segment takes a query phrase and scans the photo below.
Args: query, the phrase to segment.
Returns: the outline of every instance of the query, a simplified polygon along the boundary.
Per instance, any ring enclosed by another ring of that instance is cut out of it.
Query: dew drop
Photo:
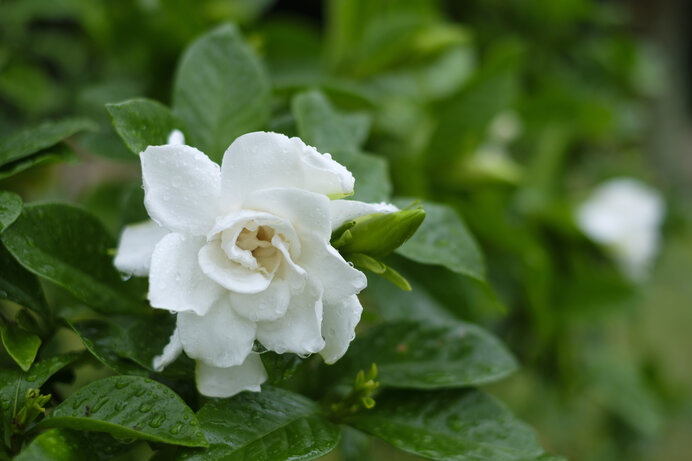
[[[151,408],[151,405],[148,403],[142,403],[139,407],[139,411],[144,413],[148,412]]]

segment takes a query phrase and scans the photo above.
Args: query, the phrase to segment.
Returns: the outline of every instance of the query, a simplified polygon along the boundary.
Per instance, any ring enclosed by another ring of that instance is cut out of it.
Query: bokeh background
[[[538,430],[546,448],[575,460],[688,460],[692,449],[692,229],[691,225],[692,151],[692,5],[687,0],[466,0],[331,0],[327,1],[249,0],[7,0],[0,2],[0,137],[26,125],[64,116],[87,116],[99,122],[100,129],[72,141],[77,153],[69,164],[41,165],[3,182],[1,187],[19,191],[26,201],[53,199],[77,201],[97,214],[117,234],[122,213],[138,183],[139,165],[114,132],[103,104],[143,95],[167,103],[178,57],[188,42],[218,23],[233,21],[264,60],[274,87],[272,129],[292,135],[296,127],[290,112],[290,97],[298,91],[319,87],[341,111],[363,113],[373,121],[366,150],[388,161],[394,195],[446,201],[457,209],[483,250],[494,295],[468,279],[438,270],[421,270],[396,259],[390,262],[413,282],[414,292],[405,295],[375,279],[363,296],[367,319],[430,315],[475,321],[495,332],[517,356],[523,367],[516,375],[487,389]],[[620,176],[635,177],[660,190],[667,202],[659,252],[648,276],[635,282],[622,275],[608,251],[589,241],[574,225],[574,210],[599,183]],[[374,446],[373,459],[410,459],[382,445]]]

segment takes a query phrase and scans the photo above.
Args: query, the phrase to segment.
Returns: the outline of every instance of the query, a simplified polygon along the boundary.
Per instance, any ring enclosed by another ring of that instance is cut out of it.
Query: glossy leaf
[[[360,412],[348,419],[348,423],[363,431],[374,435],[407,452],[430,459],[449,461],[524,461],[540,459],[546,454],[539,444],[537,435],[528,425],[516,419],[493,398],[477,390],[452,390],[433,392],[405,391],[386,391],[379,395],[374,409]]]
[[[36,276],[21,266],[5,247],[4,245],[0,244],[0,299],[7,299],[30,308],[39,313],[46,313],[48,309],[42,289]]]
[[[189,138],[187,143],[198,148],[216,161],[220,161],[224,152],[235,138],[242,134],[264,128],[269,118],[270,96],[270,85],[268,77],[255,53],[245,42],[235,27],[227,24],[217,28],[193,42],[184,54],[179,64],[173,92],[173,112],[187,126]]]
[[[22,329],[16,324],[0,321],[0,335],[3,345],[8,353],[12,358],[20,367],[23,371],[28,371],[34,361],[39,348],[41,344],[41,338]]]
[[[321,152],[343,151],[348,152],[358,152],[366,140],[370,125],[370,119],[366,114],[360,113],[342,114],[337,112],[325,96],[320,91],[310,91],[297,95],[292,102],[292,107],[300,137],[308,144],[314,146]]]
[[[21,213],[23,205],[21,197],[15,193],[8,191],[0,191],[0,233],[14,222]]]
[[[79,355],[77,354],[68,354],[54,357],[35,362],[27,372],[16,370],[4,369],[0,370],[0,403],[2,406],[2,416],[6,424],[13,417],[13,413],[21,408],[24,404],[27,391],[33,388],[39,388],[53,375],[67,365],[74,361]]]
[[[41,427],[60,427],[81,430],[107,432],[117,437],[128,438],[137,438],[177,445],[198,447],[207,445],[196,418],[191,410],[180,397],[167,387],[155,381],[141,377],[127,376],[118,376],[96,381],[78,390],[55,408],[51,414],[42,421]]]
[[[107,104],[106,107],[110,115],[115,130],[129,149],[137,155],[151,145],[161,145],[166,144],[171,131],[175,129],[181,129],[181,123],[177,121],[168,107],[156,101],[143,98],[138,98],[115,104]]]
[[[474,325],[452,321],[439,324],[403,320],[398,322],[383,323],[360,335],[351,345],[346,355],[337,364],[344,376],[352,376],[359,370],[368,369],[371,363],[377,363],[379,381],[384,386],[402,388],[431,389],[470,386],[492,382],[503,378],[517,369],[516,361],[502,344],[489,333]]]
[[[13,175],[41,162],[65,158],[72,151],[65,146],[57,146],[61,141],[81,131],[95,129],[96,125],[88,119],[75,118],[54,122],[45,122],[37,126],[26,128],[12,135],[0,140],[0,179]]]
[[[120,275],[114,267],[109,252],[116,247],[116,242],[107,232],[99,221],[85,211],[68,205],[59,204],[27,205],[22,214],[9,229],[2,234],[2,241],[19,263],[30,271],[65,288],[78,298],[97,310],[107,313],[119,312],[124,313],[144,313],[143,293],[138,294],[135,286],[122,280]]]
[[[316,459],[333,450],[339,441],[340,432],[337,426],[326,420],[317,404],[304,397],[285,390],[264,386],[261,393],[242,393],[230,399],[214,400],[209,402],[199,411],[197,415],[205,435],[210,445],[210,449],[187,451],[177,459],[208,461],[222,460],[226,461],[241,460],[266,461],[295,461]]]
[[[131,448],[131,446],[106,434],[73,431],[65,429],[51,429],[40,434],[14,459],[18,461],[81,461],[85,460],[106,461],[119,456]]]
[[[407,242],[397,249],[396,253],[414,261],[425,264],[441,265],[457,273],[463,274],[481,281],[485,281],[485,266],[483,256],[476,242],[455,210],[449,206],[425,201],[422,205],[426,213],[426,217],[419,229]],[[403,207],[409,204],[410,200],[400,199],[394,201],[398,206]]]

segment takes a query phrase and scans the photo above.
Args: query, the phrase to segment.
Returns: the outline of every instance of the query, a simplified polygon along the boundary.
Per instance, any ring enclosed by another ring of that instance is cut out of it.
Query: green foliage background
[[[0,186],[3,190],[0,216],[3,306],[4,321],[1,338],[8,352],[0,378],[0,396],[11,394],[39,351],[40,376],[63,401],[42,425],[47,429],[19,457],[39,459],[50,444],[103,447],[104,456],[150,456],[164,440],[154,427],[145,438],[155,444],[115,447],[99,433],[69,431],[80,427],[71,405],[81,386],[103,375],[122,374],[143,388],[157,384],[144,378],[168,337],[165,322],[154,314],[129,316],[142,308],[142,280],[123,281],[107,259],[122,226],[144,219],[136,153],[149,144],[162,144],[173,127],[217,161],[237,134],[262,128],[299,136],[348,167],[356,178],[356,200],[381,201],[396,197],[400,207],[420,198],[428,215],[418,235],[382,262],[406,278],[414,289],[408,294],[369,272],[362,332],[336,373],[352,376],[369,366],[357,351],[371,351],[376,338],[406,336],[419,351],[432,350],[466,325],[480,340],[433,361],[437,375],[423,373],[430,357],[400,359],[395,350],[382,349],[376,358],[383,386],[418,388],[383,393],[369,419],[358,413],[349,424],[422,456],[425,442],[404,436],[424,428],[440,436],[432,445],[454,453],[465,427],[447,437],[450,425],[411,417],[435,400],[425,393],[453,384],[480,385],[538,430],[541,444],[550,452],[581,460],[683,460],[689,455],[692,424],[692,373],[687,352],[692,349],[689,276],[692,246],[688,198],[651,160],[651,107],[666,80],[654,46],[632,33],[626,14],[609,3],[586,0],[534,1],[330,0],[302,3],[307,14],[286,14],[288,2],[271,0],[137,1],[20,0],[0,3]],[[614,176],[636,176],[664,191],[669,203],[661,253],[649,281],[637,286],[624,279],[608,256],[578,232],[573,221],[574,208],[599,182]],[[326,442],[315,453],[327,452],[339,439],[310,399],[287,397],[285,386],[319,400],[325,390],[279,378],[262,397],[285,403],[287,411],[266,427],[315,428]],[[249,416],[259,403],[240,399],[231,403],[198,401],[194,388],[175,380],[189,372],[190,363],[178,363],[161,378],[203,416],[231,410]],[[348,428],[333,459],[384,459],[409,458]],[[506,411],[479,390],[444,390],[445,409],[452,416],[456,405],[472,405],[482,416]],[[217,37],[239,43],[227,56],[203,56]],[[90,214],[56,205],[24,205],[15,192],[25,201],[77,200]],[[24,238],[37,225],[62,229],[31,245]],[[166,448],[153,456],[193,458],[201,453]],[[533,460],[541,450],[529,434],[525,455]],[[226,441],[208,439],[212,450],[225,457]],[[143,343],[142,338],[154,324],[162,333]],[[66,366],[77,376],[74,384],[59,372]],[[470,376],[450,371],[459,359]],[[80,357],[61,354],[76,348],[89,351]],[[196,446],[194,433],[179,445]],[[415,327],[431,319],[443,326]],[[401,423],[379,427],[377,418]],[[410,401],[411,409],[390,404]],[[242,73],[228,63],[242,62]]]

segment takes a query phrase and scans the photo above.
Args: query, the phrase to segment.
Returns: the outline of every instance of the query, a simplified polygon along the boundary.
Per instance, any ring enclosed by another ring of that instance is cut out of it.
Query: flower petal
[[[324,316],[322,326],[322,334],[325,340],[325,347],[319,352],[326,363],[331,364],[335,362],[344,355],[347,350],[350,343],[355,338],[355,328],[359,321],[363,310],[357,296],[352,295],[338,303],[332,304],[325,303],[324,310]]]
[[[268,377],[258,353],[250,353],[241,365],[224,368],[214,367],[207,365],[202,362],[197,362],[196,373],[197,388],[201,394],[210,397],[224,398],[229,397],[243,391],[259,392],[261,389],[261,384],[265,382]]]
[[[145,276],[149,274],[151,259],[152,254],[156,245],[169,231],[153,221],[149,221],[125,227],[121,235],[117,252],[114,262],[115,267],[122,272],[138,276]]]
[[[205,315],[201,316],[191,313],[182,313],[178,314],[177,326],[183,347],[187,355],[191,358],[200,360],[209,365],[223,368],[242,364],[246,357],[252,350],[255,337],[255,323],[239,316],[231,307],[228,297],[223,296],[213,305]]]
[[[275,279],[264,291],[254,294],[230,293],[231,304],[234,310],[240,315],[249,320],[254,322],[275,320],[284,316],[291,300],[291,292],[289,284],[287,281]]]
[[[244,208],[259,210],[284,218],[290,222],[299,234],[303,231],[311,231],[315,233],[326,241],[331,237],[330,210],[330,201],[326,196],[299,189],[289,188],[274,188],[260,190],[248,195],[243,204]]]
[[[145,192],[145,206],[150,216],[161,225],[171,230],[194,235],[205,235],[213,225],[218,209],[220,193],[220,167],[197,149],[184,145],[170,145],[150,146],[140,155],[142,164],[143,184]]]
[[[321,334],[322,308],[321,290],[316,285],[308,284],[303,292],[292,297],[285,315],[276,321],[258,322],[257,327],[257,339],[268,349],[280,353],[290,352],[298,354],[310,354],[320,351],[324,346],[324,340]]]
[[[354,178],[347,169],[326,155],[321,154],[312,147],[306,145],[298,138],[289,138],[282,134],[266,132],[254,132],[238,137],[225,152],[222,164],[222,193],[229,210],[239,206],[246,195],[254,191],[272,188],[296,188],[327,195],[345,196],[353,192]]]
[[[151,258],[148,299],[153,307],[179,312],[192,311],[202,316],[223,292],[223,288],[205,275],[198,263],[198,254],[204,242],[204,238],[188,237],[175,233],[169,233],[156,246]]]
[[[200,268],[209,278],[228,290],[239,293],[253,294],[258,293],[266,289],[272,281],[273,274],[268,275],[258,270],[252,270],[230,259],[221,247],[221,240],[215,240],[207,243],[200,251],[198,259]]]
[[[153,362],[153,366],[154,370],[160,372],[168,365],[176,360],[183,350],[182,342],[180,340],[178,329],[176,328],[173,332],[168,343],[164,348],[161,355],[154,357]]]
[[[340,253],[328,244],[320,242],[314,237],[313,242],[304,244],[301,259],[301,265],[308,273],[312,280],[316,281],[322,288],[325,303],[335,303],[345,298],[358,293],[367,286],[367,278],[362,272],[356,269],[343,259]]]
[[[381,203],[369,203],[352,200],[330,200],[331,222],[332,230],[335,230],[345,222],[367,214],[380,213],[390,213],[400,210],[394,205],[383,202]]]

